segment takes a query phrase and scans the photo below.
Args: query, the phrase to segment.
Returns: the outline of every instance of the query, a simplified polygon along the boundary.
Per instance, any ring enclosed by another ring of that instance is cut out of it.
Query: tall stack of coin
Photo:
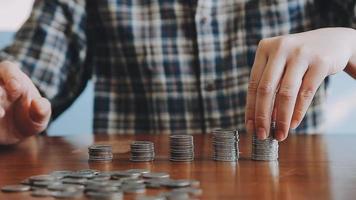
[[[194,159],[194,145],[193,136],[189,135],[171,135],[170,138],[170,161],[177,161],[186,162],[193,161]]]
[[[89,161],[112,161],[113,157],[112,151],[112,147],[109,145],[99,144],[95,144],[97,145],[93,145],[88,148],[89,157]]]
[[[135,141],[131,143],[131,156],[130,160],[136,162],[142,162],[153,161],[155,156],[154,147],[154,143],[149,141]]]
[[[274,138],[274,134],[276,126],[275,122],[271,122],[271,127],[270,136],[265,139],[265,140],[258,140],[255,134],[252,137],[252,154],[251,156],[252,160],[265,161],[274,161],[278,159],[278,152],[279,146],[278,141]]]
[[[238,160],[239,156],[239,147],[238,149],[239,136],[238,131],[235,129],[217,129],[213,131],[213,143],[212,141],[213,149],[213,159],[217,161],[221,161],[234,162]]]

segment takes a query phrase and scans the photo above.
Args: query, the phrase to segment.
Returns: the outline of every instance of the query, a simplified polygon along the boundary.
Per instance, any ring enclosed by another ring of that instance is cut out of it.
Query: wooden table
[[[168,161],[169,144],[167,135],[141,135],[137,136],[96,136],[95,138],[87,136],[65,137],[33,137],[14,147],[0,147],[0,186],[17,183],[30,176],[49,173],[55,170],[75,170],[88,168],[102,170],[117,170],[133,168],[147,168],[153,171],[162,171],[169,172],[173,178],[196,179],[200,181],[203,192],[201,199],[322,199],[356,199],[356,136],[339,135],[329,136],[316,135],[310,136],[291,136],[284,142],[280,144],[280,158],[278,162],[258,162],[250,160],[251,138],[246,135],[240,136],[240,159],[237,163],[221,162],[216,162],[211,159],[211,135],[200,135],[194,136],[196,157],[195,161],[191,163],[177,163]],[[135,163],[128,161],[129,155],[129,145],[132,140],[149,140],[155,142],[156,152],[156,160],[152,162]],[[94,142],[99,143],[108,143],[113,145],[114,161],[110,163],[88,163],[87,147]],[[39,199],[31,197],[29,193],[20,193],[12,194],[0,192],[0,199]],[[151,190],[149,193],[158,193]]]

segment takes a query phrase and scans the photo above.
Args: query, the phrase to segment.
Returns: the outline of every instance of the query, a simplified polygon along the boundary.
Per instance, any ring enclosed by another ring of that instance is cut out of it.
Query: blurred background
[[[345,73],[340,73],[331,77],[331,81],[329,93],[328,102],[326,106],[327,110],[326,126],[326,130],[325,134],[356,134],[356,81]],[[63,135],[86,134],[92,134],[93,102],[93,85],[90,81],[85,90],[82,94],[72,106],[55,121],[51,125],[48,131],[50,135]],[[10,43],[15,33],[26,19],[30,12],[32,6],[33,0],[12,0],[10,1],[0,1],[0,49]]]

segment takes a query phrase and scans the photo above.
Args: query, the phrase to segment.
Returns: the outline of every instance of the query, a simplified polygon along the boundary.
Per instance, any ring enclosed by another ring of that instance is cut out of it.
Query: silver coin
[[[260,140],[254,135],[253,134],[252,141],[252,149],[251,158],[252,160],[261,161],[273,161],[278,160],[278,141],[273,138],[274,137],[269,137],[264,140]]]
[[[52,192],[51,196],[55,198],[64,199],[80,198],[82,196],[82,192],[74,191],[55,191],[53,192]]]
[[[71,184],[55,184],[51,185],[48,185],[47,188],[48,190],[57,191],[73,191],[84,190],[84,186],[83,185]]]
[[[151,171],[148,169],[130,169],[125,171],[129,172],[140,173],[141,175],[144,174],[148,173]]]
[[[61,180],[64,184],[72,184],[85,185],[88,180],[83,178],[65,178]]]
[[[190,186],[190,180],[180,179],[176,180],[170,179],[168,179],[162,182],[162,184],[163,186],[171,188],[175,188],[186,187]]]
[[[6,192],[23,192],[28,191],[32,188],[31,187],[27,185],[23,185],[19,184],[20,185],[7,185],[2,187],[1,190],[1,191]]]
[[[146,192],[146,188],[145,184],[125,184],[127,185],[123,185],[122,188],[125,193],[137,194],[141,194]]]
[[[93,200],[119,200],[123,199],[123,193],[121,192],[90,192],[86,193],[86,196]]]
[[[213,142],[212,140],[213,153],[212,157],[214,161],[232,162],[236,162],[239,158],[239,154],[238,143],[239,139],[238,131],[234,129],[215,129],[217,130],[213,130]]]
[[[140,196],[136,197],[136,200],[163,200],[167,199],[163,196]]]
[[[31,195],[35,197],[48,197],[52,196],[53,192],[54,191],[50,191],[46,189],[40,189],[32,191]]]
[[[29,181],[31,182],[38,181],[53,181],[57,180],[57,178],[53,176],[49,175],[35,175],[37,176],[33,176],[29,177]]]
[[[144,174],[141,176],[144,178],[150,178],[148,179],[152,178],[154,179],[161,178],[169,178],[169,174],[164,172],[152,172]]]

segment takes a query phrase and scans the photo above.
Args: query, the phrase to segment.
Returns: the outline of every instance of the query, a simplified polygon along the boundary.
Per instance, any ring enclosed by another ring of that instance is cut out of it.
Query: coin
[[[239,150],[238,146],[239,138],[238,131],[234,129],[217,129],[213,131],[213,140],[212,144],[213,150],[213,156],[212,156],[214,160],[219,161],[234,162],[238,160],[239,158]]]
[[[29,181],[31,182],[40,181],[55,181],[57,178],[53,176],[49,175],[35,175],[37,176],[33,176],[29,177]]]
[[[44,189],[39,189],[32,191],[31,195],[35,197],[47,197],[52,196],[53,192],[54,191],[49,191],[49,190],[42,188]]]
[[[272,122],[271,125],[270,136],[263,140],[259,140],[254,134],[252,137],[252,149],[251,158],[252,160],[261,161],[273,161],[278,160],[278,157],[279,145],[277,140],[273,138],[275,130],[275,122]]]
[[[155,156],[154,147],[154,143],[149,141],[135,141],[131,143],[131,155],[130,160],[134,162],[142,162],[153,161]]]
[[[164,178],[169,178],[169,174],[164,172],[151,172],[149,173],[143,174],[142,177],[145,178],[151,179]]]
[[[194,160],[194,143],[193,136],[189,135],[171,135],[170,138],[170,161],[183,162],[189,162]]]
[[[19,184],[20,185],[11,185],[3,186],[1,189],[1,191],[6,192],[23,192],[28,191],[32,188],[31,187],[27,185],[23,185]]]
[[[187,190],[168,190],[174,188],[184,189],[199,186],[199,181],[184,179],[169,179],[169,174],[165,172],[150,172],[146,169],[130,169],[122,171],[110,171],[102,172],[89,169],[85,169],[73,172],[71,171],[56,171],[49,174],[51,175],[43,175],[33,176],[22,182],[25,184],[4,186],[1,190],[4,192],[22,192],[32,190],[31,196],[36,197],[50,197],[68,199],[81,198],[84,193],[89,199],[107,200],[118,200],[123,199],[124,193],[142,197],[141,199],[154,199],[158,200],[165,199],[187,199],[194,191],[198,190],[198,188]],[[142,196],[142,194],[146,192],[146,188],[153,188],[164,189],[169,192],[166,192],[156,196]],[[104,178],[97,180],[94,178],[101,178]]]
[[[112,151],[112,147],[110,145],[102,144],[95,144],[89,147],[88,148],[89,157],[89,161],[104,161],[104,162],[108,161],[112,161],[113,157]],[[90,171],[88,172],[93,173],[93,171]]]

